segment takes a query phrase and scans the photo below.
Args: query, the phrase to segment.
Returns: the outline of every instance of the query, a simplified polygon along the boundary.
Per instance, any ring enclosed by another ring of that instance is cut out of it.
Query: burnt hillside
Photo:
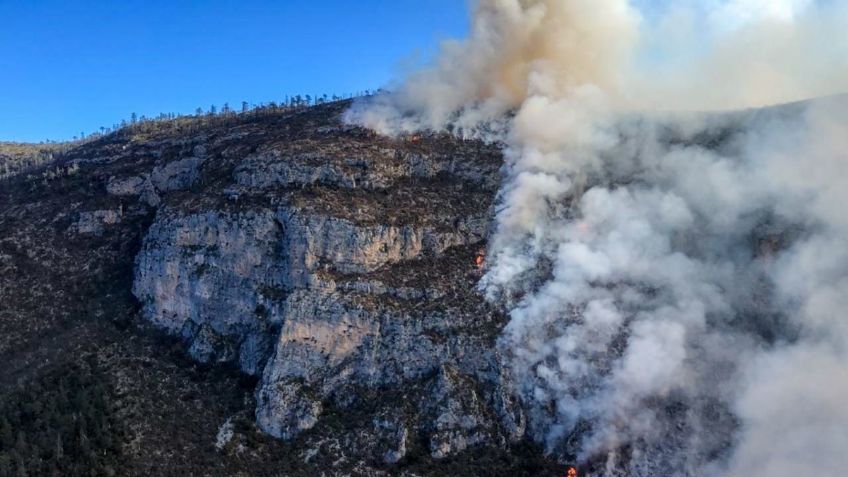
[[[0,178],[0,399],[0,475],[192,475],[543,475],[560,470],[524,441],[525,417],[505,389],[510,379],[500,368],[494,342],[506,318],[476,293],[477,257],[484,250],[502,159],[496,147],[434,135],[389,139],[340,124],[339,115],[349,104],[342,102],[305,109],[213,118],[189,118],[138,125],[55,153]]]

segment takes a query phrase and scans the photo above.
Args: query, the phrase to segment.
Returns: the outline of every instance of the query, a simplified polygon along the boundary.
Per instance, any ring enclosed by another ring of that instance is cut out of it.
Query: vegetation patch
[[[127,434],[117,415],[116,395],[104,372],[92,358],[78,363],[68,363],[34,381],[18,387],[0,402],[0,477],[56,475],[66,476],[113,475],[121,468],[122,448]]]

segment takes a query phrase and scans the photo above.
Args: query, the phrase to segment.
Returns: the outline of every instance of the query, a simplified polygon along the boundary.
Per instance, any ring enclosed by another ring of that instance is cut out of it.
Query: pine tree
[[[12,477],[12,464],[10,456],[4,452],[0,452],[0,477]]]
[[[5,415],[0,418],[0,450],[6,450],[11,449],[14,443],[14,439],[11,425]]]

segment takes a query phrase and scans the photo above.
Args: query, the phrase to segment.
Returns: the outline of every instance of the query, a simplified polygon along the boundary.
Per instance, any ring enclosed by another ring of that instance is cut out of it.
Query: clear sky
[[[127,0],[0,0],[0,140],[40,141],[68,139],[83,132],[87,134],[117,122],[133,113],[155,117],[161,112],[191,113],[198,107],[220,106],[227,101],[235,108],[244,100],[252,104],[283,99],[286,94],[345,94],[381,87],[397,75],[404,63],[429,56],[440,39],[464,36],[468,21],[465,0]]]

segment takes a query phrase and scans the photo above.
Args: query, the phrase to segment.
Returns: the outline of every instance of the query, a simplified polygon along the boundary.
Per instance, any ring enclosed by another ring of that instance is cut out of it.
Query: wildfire
[[[576,468],[574,467],[569,467],[566,474],[566,477],[578,477],[578,472]]]
[[[475,260],[476,266],[480,269],[484,268],[485,264],[485,260],[486,256],[485,251],[480,251],[477,255]]]

